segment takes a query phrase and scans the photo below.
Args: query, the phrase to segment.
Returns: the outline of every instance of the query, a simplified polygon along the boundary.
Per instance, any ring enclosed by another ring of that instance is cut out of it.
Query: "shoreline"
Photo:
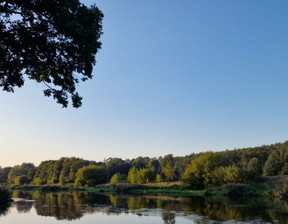
[[[146,195],[181,196],[199,196],[204,197],[212,194],[212,190],[191,190],[186,188],[180,187],[154,187],[142,185],[132,184],[118,184],[114,185],[102,185],[94,187],[85,187],[77,188],[69,186],[45,185],[47,186],[34,186],[30,185],[24,186],[8,186],[8,189],[12,190],[31,191],[56,192],[67,191],[78,191],[96,193],[124,194]],[[214,193],[217,193],[213,191]]]

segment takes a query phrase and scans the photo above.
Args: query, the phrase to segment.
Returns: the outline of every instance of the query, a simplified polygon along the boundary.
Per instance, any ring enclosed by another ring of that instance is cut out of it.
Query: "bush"
[[[140,180],[139,170],[135,168],[137,167],[132,167],[129,171],[128,173],[128,177],[127,178],[130,183],[134,184],[138,183],[139,178]]]
[[[110,184],[112,184],[123,183],[127,181],[127,176],[125,174],[121,174],[117,173],[118,174],[115,174],[112,176],[110,180]]]
[[[76,174],[76,178],[74,186],[77,187],[93,187],[99,184],[107,183],[109,180],[109,173],[106,167],[101,166],[89,165],[91,166],[87,166],[80,169],[78,171]]]
[[[140,179],[139,184],[143,183],[147,183],[155,181],[155,175],[152,169],[150,168],[142,168],[144,169],[140,169],[139,173],[140,175]]]
[[[155,175],[153,171],[154,170],[150,168],[146,168],[140,169],[140,170],[135,167],[133,167],[129,170],[128,175],[128,177],[127,178],[130,183],[135,184],[142,184],[151,182],[155,180]]]
[[[39,177],[36,178],[35,177],[32,183],[38,186],[40,186],[46,184],[46,181],[42,179]]]
[[[156,177],[156,182],[158,183],[163,182],[163,178],[161,174],[157,174]]]
[[[17,176],[14,180],[14,184],[17,185],[21,185],[28,184],[29,183],[29,179],[28,178],[26,175],[21,175],[23,176]]]

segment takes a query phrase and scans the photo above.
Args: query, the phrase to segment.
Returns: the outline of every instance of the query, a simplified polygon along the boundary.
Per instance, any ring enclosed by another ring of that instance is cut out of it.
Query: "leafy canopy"
[[[52,96],[60,104],[67,108],[69,95],[71,97],[73,107],[80,107],[82,98],[76,90],[76,86],[79,81],[85,81],[92,78],[92,69],[96,62],[95,55],[101,47],[100,37],[102,33],[102,25],[103,13],[94,5],[89,8],[79,2],[79,0],[33,0],[29,1],[17,0],[4,0],[0,2],[0,86],[4,91],[13,92],[15,87],[20,87],[24,85],[25,77],[44,85],[44,96]]]
[[[101,166],[89,165],[78,170],[77,174],[76,172],[76,177],[74,185],[76,187],[84,187],[82,186],[89,187],[93,187],[99,184],[107,183],[109,180],[109,173],[107,168],[103,166]]]

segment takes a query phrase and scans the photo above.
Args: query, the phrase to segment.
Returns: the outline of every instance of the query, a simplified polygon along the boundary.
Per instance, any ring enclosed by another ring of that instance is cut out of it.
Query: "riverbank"
[[[236,199],[248,197],[257,197],[276,198],[286,200],[288,199],[288,189],[287,178],[277,177],[260,179],[257,183],[247,184],[227,184],[221,187],[213,188],[202,190],[192,190],[187,187],[181,182],[167,182],[143,184],[143,185],[124,183],[120,183],[112,185],[110,184],[98,185],[94,187],[86,187],[76,188],[72,186],[53,185],[35,186],[30,185],[14,186],[8,187],[13,190],[29,190],[33,191],[35,190],[47,192],[72,191],[80,191],[113,194],[123,194],[146,195],[181,196],[191,196],[212,197],[216,197],[220,198],[226,196],[232,199]]]
[[[32,191],[54,192],[69,191],[71,192],[76,191],[99,193],[119,195],[123,194],[138,195],[148,195],[171,196],[180,197],[184,196],[211,197],[216,198],[220,198],[227,195],[227,189],[222,188],[201,190],[192,190],[180,184],[170,183],[152,183],[144,185],[132,184],[122,183],[113,185],[109,184],[103,185],[99,185],[95,187],[87,187],[77,188],[69,186],[48,185],[44,186],[32,186],[28,185],[24,186],[14,186],[10,187],[11,190]],[[236,185],[237,193],[241,192],[241,196],[249,196],[245,187],[244,191],[247,192],[243,194],[242,185]],[[229,188],[228,190],[232,189],[233,192],[232,195],[236,194],[234,188]],[[239,187],[241,188],[239,191]]]
[[[148,185],[126,184],[118,184],[112,185],[108,184],[106,185],[101,185],[93,187],[87,187],[77,188],[69,186],[57,186],[53,185],[39,186],[29,186],[31,185],[23,186],[13,186],[9,188],[12,190],[35,191],[53,192],[66,191],[79,191],[99,193],[120,194],[126,194],[149,195],[156,195],[179,196],[205,196],[208,191],[206,190],[193,190],[175,185],[173,186],[167,186],[163,187]]]

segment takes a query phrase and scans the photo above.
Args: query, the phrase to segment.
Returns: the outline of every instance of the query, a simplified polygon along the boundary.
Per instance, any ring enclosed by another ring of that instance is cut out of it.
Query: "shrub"
[[[99,184],[107,183],[109,180],[109,173],[106,167],[101,166],[89,165],[91,166],[87,166],[80,169],[78,171],[76,174],[76,178],[74,186],[77,187],[93,187]]]
[[[142,184],[151,182],[155,180],[155,174],[153,170],[153,168],[146,168],[140,169],[140,170],[134,167],[133,167],[129,170],[128,175],[128,177],[127,178],[130,183],[135,184]]]
[[[163,182],[163,178],[161,174],[157,174],[156,177],[156,182],[158,183]]]
[[[38,186],[40,186],[46,184],[46,181],[38,177],[36,179],[35,177],[32,183]]]
[[[110,182],[110,184],[114,184],[126,182],[127,180],[127,176],[125,174],[121,174],[117,173],[118,174],[115,174],[111,177]]]
[[[26,175],[21,175],[23,176],[17,176],[14,180],[14,184],[17,185],[21,185],[28,184],[29,183],[29,179],[28,178]]]
[[[206,152],[206,153],[191,161],[191,162],[186,168],[183,174],[182,175],[182,179],[186,184],[188,186],[195,190],[200,190],[209,187],[213,186],[215,182],[218,182],[218,180],[215,180],[213,172],[214,171],[219,167],[220,167],[224,160],[224,156],[219,153],[211,152]]]
[[[132,167],[129,171],[128,173],[128,177],[127,178],[130,183],[135,184],[139,182],[138,180],[140,179],[139,171],[136,167]]]
[[[147,183],[151,182],[155,180],[155,175],[152,169],[150,168],[142,168],[144,169],[140,169],[139,174],[140,172],[140,179],[139,184],[143,183]]]

